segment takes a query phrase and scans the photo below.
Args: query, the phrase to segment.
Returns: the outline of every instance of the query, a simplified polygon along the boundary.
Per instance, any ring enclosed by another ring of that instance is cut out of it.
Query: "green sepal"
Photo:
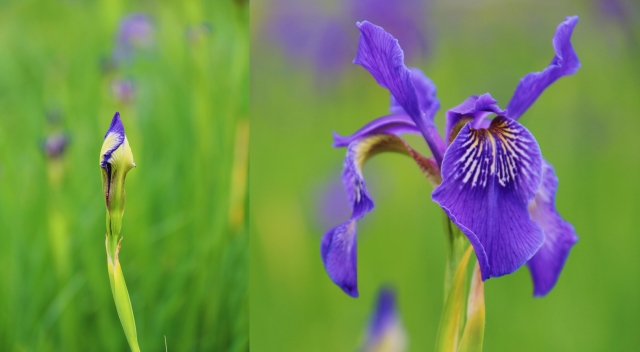
[[[467,320],[461,342],[458,352],[481,352],[483,348],[483,343],[485,323],[484,283],[483,283],[480,268],[477,262],[476,263],[470,289],[467,308]]]
[[[470,245],[459,262],[451,283],[451,287],[448,293],[437,336],[436,347],[436,352],[456,352],[457,350],[460,333],[463,321],[463,314],[465,302],[465,281],[468,262],[473,248]]]

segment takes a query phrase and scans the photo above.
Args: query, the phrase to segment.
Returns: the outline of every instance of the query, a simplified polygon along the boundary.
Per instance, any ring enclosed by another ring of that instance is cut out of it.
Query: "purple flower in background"
[[[114,97],[120,102],[125,104],[129,103],[133,100],[135,92],[135,88],[134,84],[131,80],[127,79],[115,79],[111,84],[111,90]]]
[[[369,322],[365,341],[361,349],[362,352],[373,352],[377,351],[396,352],[402,352],[406,350],[407,346],[407,340],[406,333],[399,318],[396,305],[396,296],[393,290],[383,287],[379,292],[375,310]]]
[[[579,19],[574,15],[559,25],[553,38],[554,56],[551,62],[543,71],[527,74],[520,81],[506,109],[502,110],[489,94],[471,96],[459,105],[447,111],[444,138],[440,136],[434,123],[434,116],[439,107],[435,86],[420,70],[406,68],[399,42],[382,28],[365,21],[357,24],[361,34],[355,63],[367,69],[381,86],[391,92],[391,114],[374,120],[349,137],[334,136],[334,147],[348,147],[342,177],[352,208],[352,214],[349,220],[331,229],[324,234],[321,246],[322,259],[330,278],[348,294],[358,297],[357,278],[356,222],[375,207],[362,176],[362,166],[369,157],[384,151],[393,151],[411,156],[435,187],[431,197],[467,237],[476,253],[483,279],[510,274],[527,262],[532,276],[535,296],[546,295],[555,285],[571,248],[577,240],[573,227],[561,218],[554,206],[557,181],[553,168],[543,157],[535,138],[518,120],[550,84],[563,76],[574,74],[581,66],[572,46],[570,37]],[[399,136],[405,133],[421,134],[432,152],[433,158],[426,158],[415,151]]]
[[[317,195],[318,202],[317,209],[319,223],[323,226],[330,226],[336,223],[343,221],[349,217],[351,208],[350,209],[350,204],[344,192],[342,184],[340,179],[336,178],[336,179],[324,183],[320,188]]]
[[[427,51],[427,41],[424,35],[426,29],[424,24],[428,5],[427,0],[401,0],[393,2],[381,0],[350,0],[343,2],[340,8],[346,10],[338,13],[324,11],[313,4],[303,4],[289,0],[281,0],[276,3],[274,14],[268,24],[266,31],[271,40],[278,44],[288,57],[296,62],[313,64],[320,73],[339,74],[354,53],[354,45],[357,39],[349,30],[352,22],[364,19],[378,23],[393,30],[411,57],[425,55]]]
[[[136,13],[128,16],[122,19],[116,41],[116,47],[114,51],[114,59],[116,62],[129,61],[132,57],[136,49],[150,48],[154,42],[154,28],[153,24],[148,16],[140,13]]]
[[[57,159],[61,157],[64,153],[69,143],[69,138],[65,133],[59,132],[48,135],[43,144],[43,149],[48,157],[52,159]]]

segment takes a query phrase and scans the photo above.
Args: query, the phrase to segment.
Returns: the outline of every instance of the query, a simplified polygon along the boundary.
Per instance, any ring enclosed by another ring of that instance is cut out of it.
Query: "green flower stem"
[[[451,282],[451,288],[447,296],[441,320],[436,343],[436,352],[456,352],[460,335],[463,328],[463,316],[465,301],[465,281],[468,262],[473,248],[469,246],[463,255],[456,270],[453,278]]]
[[[126,284],[118,257],[119,247],[119,243],[116,248],[115,257],[111,257],[109,254],[109,239],[107,239],[107,255],[109,276],[111,288],[115,303],[119,318],[123,327],[126,337],[130,347],[133,352],[139,352],[140,350],[137,339],[137,334],[134,316]]]

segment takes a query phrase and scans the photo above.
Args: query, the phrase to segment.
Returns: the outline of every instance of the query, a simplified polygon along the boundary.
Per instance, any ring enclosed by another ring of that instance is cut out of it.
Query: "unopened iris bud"
[[[139,352],[135,322],[129,296],[120,263],[118,258],[122,237],[120,233],[124,209],[125,195],[124,183],[127,172],[135,166],[131,149],[125,134],[124,127],[120,119],[120,115],[117,111],[106,133],[100,155],[100,164],[102,175],[103,192],[107,208],[106,225],[107,229],[106,240],[106,247],[109,277],[116,308],[128,342],[133,352]]]
[[[103,194],[104,194],[108,214],[107,221],[108,236],[118,235],[120,231],[121,221],[124,209],[125,193],[124,184],[126,175],[129,170],[136,166],[133,159],[133,155],[127,139],[125,133],[124,127],[120,118],[120,114],[117,111],[112,120],[110,127],[105,135],[103,145],[100,154],[100,164],[102,175]]]

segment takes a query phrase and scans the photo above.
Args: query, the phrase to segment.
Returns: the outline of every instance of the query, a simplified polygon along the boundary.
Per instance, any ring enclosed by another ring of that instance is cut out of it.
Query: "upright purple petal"
[[[327,231],[323,236],[321,247],[321,254],[325,268],[332,281],[344,290],[344,292],[353,297],[359,297],[357,282],[357,250],[356,221],[354,218]]]
[[[562,218],[555,208],[555,195],[557,191],[558,180],[551,165],[544,160],[542,171],[542,182],[533,202],[529,206],[529,211],[533,220],[543,229],[545,237],[543,245],[533,257],[527,263],[534,283],[534,296],[544,296],[554,287],[564,266],[571,249],[578,239],[573,226]]]
[[[421,111],[424,113],[426,119],[432,123],[435,115],[441,106],[436,96],[437,89],[434,83],[418,68],[408,68],[411,72],[411,78],[415,88]],[[394,114],[406,114],[406,113],[400,104],[392,94],[391,97],[390,112]]]
[[[414,133],[419,134],[420,132],[410,117],[405,114],[395,114],[381,117],[370,122],[351,135],[347,136],[341,136],[334,132],[334,147],[343,147],[347,146],[354,141],[373,134],[386,133],[397,135],[408,133]]]
[[[482,124],[484,118],[491,114],[504,115],[505,111],[501,110],[497,104],[496,100],[492,98],[490,94],[486,93],[480,96],[473,95],[465,100],[463,103],[447,111],[446,115],[445,136],[449,143],[452,142],[451,133],[455,126],[464,118],[472,118],[472,128],[485,128],[489,125],[483,126]]]
[[[543,230],[531,218],[527,208],[539,187],[542,173],[542,159],[539,147],[533,136],[525,127],[510,119],[498,115],[491,123],[489,129],[473,129],[468,124],[464,126],[446,152],[442,165],[442,184],[434,190],[432,197],[469,239],[477,255],[484,280],[512,273],[531,258],[541,246],[544,240]]]
[[[380,27],[366,21],[356,24],[361,32],[358,48],[358,52],[354,62],[368,70],[380,85],[389,90],[397,102],[412,119],[423,135],[438,163],[442,160],[443,148],[444,144],[435,127],[421,109],[420,104],[412,78],[412,73],[404,64],[404,54],[396,39]]]
[[[574,74],[580,67],[580,62],[572,46],[571,39],[572,32],[578,21],[578,16],[566,17],[568,18],[558,26],[553,39],[553,46],[555,51],[555,55],[548,67],[541,72],[536,72],[528,74],[522,78],[516,89],[512,98],[507,107],[507,116],[512,119],[517,119],[531,106],[547,87],[561,77]]]
[[[396,304],[396,296],[394,291],[389,288],[383,287],[379,292],[375,310],[373,315],[370,320],[368,328],[365,342],[361,350],[364,352],[385,351],[396,352],[405,351],[407,344],[407,337],[398,315]]]

